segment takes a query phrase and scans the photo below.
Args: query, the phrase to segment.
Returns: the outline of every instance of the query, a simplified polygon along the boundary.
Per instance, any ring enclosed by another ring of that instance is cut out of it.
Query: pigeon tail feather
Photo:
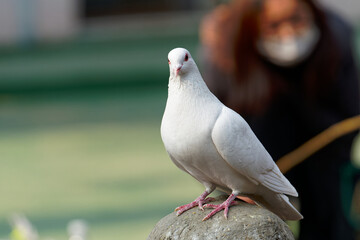
[[[280,217],[281,219],[286,220],[290,220],[295,221],[303,219],[303,217],[294,206],[290,203],[289,199],[286,195],[282,194],[273,194],[275,193],[269,191],[268,193],[263,192],[263,194],[252,197],[251,198],[256,201],[256,203],[260,205],[261,206],[266,208]]]

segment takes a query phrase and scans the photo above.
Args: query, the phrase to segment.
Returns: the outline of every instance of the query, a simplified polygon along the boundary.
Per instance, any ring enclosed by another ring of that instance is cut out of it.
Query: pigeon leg
[[[210,218],[218,212],[219,212],[222,210],[224,210],[224,215],[227,220],[228,211],[230,206],[237,205],[238,203],[239,202],[233,200],[237,197],[237,194],[232,193],[228,198],[227,200],[220,204],[219,205],[209,204],[204,205],[204,208],[214,208],[214,210],[205,217],[204,217],[202,221],[204,221]]]
[[[177,216],[181,215],[184,212],[196,206],[199,206],[200,209],[203,210],[203,204],[213,201],[214,201],[214,198],[209,197],[208,199],[207,197],[210,193],[207,191],[206,191],[202,194],[196,199],[192,202],[188,204],[181,206],[180,206],[175,209]]]

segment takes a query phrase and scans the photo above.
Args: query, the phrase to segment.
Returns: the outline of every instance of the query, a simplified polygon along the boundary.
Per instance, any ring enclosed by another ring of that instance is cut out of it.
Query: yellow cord
[[[291,169],[302,162],[317,151],[324,147],[336,139],[353,131],[360,129],[360,115],[346,119],[331,126],[302,145],[298,148],[282,157],[276,162],[278,166],[282,173],[286,173]]]

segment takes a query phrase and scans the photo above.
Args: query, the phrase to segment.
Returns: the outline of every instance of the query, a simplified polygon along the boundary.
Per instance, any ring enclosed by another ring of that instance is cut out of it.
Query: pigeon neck
[[[178,94],[182,92],[188,92],[203,93],[209,91],[199,72],[200,71],[193,71],[186,74],[177,76],[170,76],[169,83],[169,93]]]

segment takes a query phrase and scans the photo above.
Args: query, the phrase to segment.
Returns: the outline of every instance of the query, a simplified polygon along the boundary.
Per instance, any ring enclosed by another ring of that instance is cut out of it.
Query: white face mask
[[[281,40],[277,38],[272,38],[260,40],[257,44],[257,47],[261,55],[265,57],[271,62],[277,65],[282,66],[293,66],[301,62],[309,56],[313,50],[318,41],[320,36],[320,32],[316,26],[313,26],[303,32],[299,35]]]

